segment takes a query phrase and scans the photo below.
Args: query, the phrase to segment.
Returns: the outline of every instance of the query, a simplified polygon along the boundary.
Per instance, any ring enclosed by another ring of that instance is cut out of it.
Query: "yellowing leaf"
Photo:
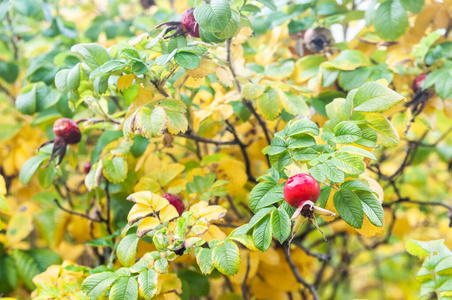
[[[158,175],[158,179],[159,183],[163,186],[165,186],[177,176],[181,173],[182,173],[185,168],[183,165],[176,163],[172,163],[174,164],[169,164],[160,169]]]
[[[213,221],[218,220],[224,217],[227,211],[222,207],[218,205],[215,205],[209,206],[208,202],[202,201],[196,204],[195,204],[190,207],[190,211],[194,213],[192,217],[199,218],[201,218],[207,221]]]
[[[230,159],[222,159],[218,164],[216,171],[217,177],[218,179],[227,180],[228,184],[225,186],[228,191],[231,195],[235,195],[240,192],[247,181],[247,176],[244,167],[243,163],[236,160]]]
[[[161,211],[160,210],[159,217],[162,222],[166,222],[178,217],[179,215],[179,214],[176,209],[173,205],[167,205],[169,206],[165,206]]]
[[[135,77],[135,74],[126,74],[128,75],[124,75],[120,76],[117,82],[118,91],[119,90],[121,91],[131,86],[132,83]]]
[[[170,291],[174,291],[179,294],[183,293],[182,292],[182,284],[180,280],[177,276],[177,275],[173,273],[174,274],[160,274],[158,279],[159,289],[159,293],[162,294],[167,293]]]
[[[223,67],[220,67],[215,70],[215,74],[219,81],[225,85],[229,87],[233,87],[233,77],[231,73]]]
[[[384,233],[385,227],[386,226],[379,227],[375,226],[369,221],[367,216],[364,216],[364,220],[361,229],[356,229],[359,233],[363,235],[363,236],[370,237]]]
[[[127,200],[137,203],[135,204],[140,204],[150,206],[151,209],[155,212],[159,211],[164,207],[169,204],[168,200],[156,194],[147,191],[143,191],[141,192],[137,192],[128,196]]]
[[[7,191],[5,182],[4,177],[0,175],[0,195],[6,195]]]
[[[444,112],[446,116],[450,119],[452,119],[452,99],[448,98],[444,100]]]
[[[154,217],[147,217],[143,219],[138,226],[137,231],[137,236],[139,237],[143,237],[147,232],[151,231],[157,227],[157,226],[162,223],[156,218]]]
[[[200,65],[198,68],[190,70],[186,70],[187,74],[194,78],[203,78],[207,76],[209,74],[214,72],[216,68],[216,64],[212,61],[207,59],[201,59]]]

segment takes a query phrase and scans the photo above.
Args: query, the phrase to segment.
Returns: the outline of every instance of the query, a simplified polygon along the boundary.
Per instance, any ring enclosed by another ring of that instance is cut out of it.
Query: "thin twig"
[[[193,140],[199,142],[211,144],[213,144],[217,146],[222,145],[232,145],[237,144],[237,141],[236,140],[226,141],[220,141],[209,139],[199,136],[195,134],[191,131],[187,131],[186,133],[179,133],[178,136]]]
[[[244,278],[242,282],[241,288],[242,294],[244,300],[248,300],[247,291],[247,287],[246,283],[249,275],[250,269],[250,255],[248,252],[247,261],[247,265],[245,274]]]
[[[105,187],[106,205],[106,219],[105,221],[109,234],[112,234],[113,232],[111,228],[111,223],[110,225],[111,217],[110,207],[111,205],[111,200],[109,192],[109,182],[110,181],[106,180]]]
[[[54,201],[59,208],[64,211],[72,215],[76,215],[87,219],[94,222],[101,223],[102,221],[103,220],[95,219],[85,214],[75,211],[67,209],[62,206],[61,205],[58,200],[59,199],[54,199]]]
[[[286,257],[286,259],[297,281],[298,282],[302,284],[307,288],[308,288],[314,299],[315,300],[320,300],[320,299],[314,286],[310,284],[302,277],[297,268],[291,256],[289,244],[285,243],[284,242],[285,246],[284,253]]]
[[[235,129],[231,123],[227,120],[226,119],[226,123],[230,132],[234,135],[235,140],[239,146],[244,157],[246,170],[247,175],[250,182],[257,183],[256,179],[253,176],[251,172],[251,164],[249,158],[249,157],[246,151],[246,147],[241,141],[238,136]]]

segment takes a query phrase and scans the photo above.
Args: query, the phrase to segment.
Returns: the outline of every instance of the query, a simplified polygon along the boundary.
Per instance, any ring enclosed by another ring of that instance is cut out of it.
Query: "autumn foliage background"
[[[0,297],[8,299],[241,299],[452,299],[452,246],[451,225],[452,114],[452,0],[390,0],[386,1],[280,0],[175,0],[169,1],[103,0],[2,0],[0,6]],[[321,183],[322,193],[317,205],[339,214],[335,217],[317,216],[317,222],[328,239],[327,243],[311,221],[289,221],[294,210],[283,202],[282,186],[289,175],[307,171]],[[41,144],[54,138],[52,123],[62,117],[81,120],[82,143],[69,146],[61,166],[49,161],[52,144],[38,150]],[[164,40],[165,26],[155,29],[161,23],[180,20],[180,16],[188,7],[196,7],[195,16],[201,28],[201,38],[178,36]],[[318,27],[330,28],[335,40],[315,54],[303,38],[307,29]],[[180,214],[160,196],[165,193],[177,194],[184,202],[185,214]],[[416,77],[427,74],[423,87],[412,89]]]

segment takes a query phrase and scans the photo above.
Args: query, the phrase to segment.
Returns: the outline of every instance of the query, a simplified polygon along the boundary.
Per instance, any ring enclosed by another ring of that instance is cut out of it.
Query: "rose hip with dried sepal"
[[[77,123],[70,119],[66,118],[62,118],[57,120],[56,120],[53,126],[53,130],[56,136],[53,140],[43,143],[39,148],[39,149],[49,144],[53,143],[53,147],[52,151],[51,156],[46,166],[57,157],[60,157],[56,165],[60,164],[65,156],[67,145],[70,145],[79,143],[81,139],[81,132],[79,127]]]
[[[172,21],[163,23],[155,27],[158,28],[165,26],[168,26],[167,31],[168,32],[175,30],[174,34],[164,37],[167,39],[179,35],[185,35],[187,34],[193,37],[198,38],[200,37],[199,30],[199,24],[195,19],[194,14],[195,8],[187,8],[182,14],[182,22],[176,21]]]
[[[317,181],[313,177],[308,174],[301,173],[290,177],[286,182],[284,188],[284,198],[287,203],[293,207],[297,208],[290,220],[296,220],[300,215],[311,220],[324,237],[326,239],[323,233],[317,225],[314,213],[315,212],[325,215],[335,216],[336,214],[327,210],[314,205],[320,196],[320,187]]]

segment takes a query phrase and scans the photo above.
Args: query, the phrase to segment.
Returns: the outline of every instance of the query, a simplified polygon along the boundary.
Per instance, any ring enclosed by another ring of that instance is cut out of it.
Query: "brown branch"
[[[308,255],[316,258],[321,261],[325,261],[328,262],[331,258],[332,257],[328,254],[320,253],[315,253],[313,252],[308,248],[302,245],[301,241],[297,240],[293,240],[293,242],[291,242],[300,248]]]
[[[271,144],[271,140],[266,124],[262,119],[254,108],[254,107],[251,101],[246,99],[243,99],[242,101],[244,105],[248,107],[258,122],[262,129],[265,135],[267,143],[270,144]]]
[[[247,291],[247,287],[246,282],[248,278],[250,270],[250,255],[248,252],[247,261],[247,265],[245,274],[244,278],[242,282],[241,288],[242,294],[244,300],[248,300]]]
[[[231,208],[239,219],[242,219],[243,217],[243,216],[240,211],[239,211],[232,198],[230,195],[226,195],[228,196],[226,197]]]
[[[219,141],[205,138],[197,135],[193,133],[194,132],[190,130],[185,133],[179,133],[178,136],[193,140],[199,142],[211,144],[213,144],[217,146],[222,145],[233,145],[237,144],[237,141],[236,140],[226,141]]]
[[[447,203],[437,202],[432,202],[422,201],[412,200],[409,198],[402,198],[390,203],[384,203],[383,206],[385,207],[389,207],[395,204],[402,203],[408,203],[421,205],[440,206],[450,210],[452,210],[452,206],[445,204]]]
[[[241,141],[238,136],[234,127],[227,119],[226,121],[225,121],[228,127],[228,129],[234,136],[236,142],[239,146],[244,157],[246,170],[247,175],[250,182],[257,183],[256,179],[253,176],[251,172],[251,164],[249,158],[249,157],[246,151],[246,147]]]
[[[116,124],[121,124],[121,122],[116,120],[112,118],[106,120],[104,119],[97,119],[91,118],[93,119],[88,118],[82,119],[81,119],[75,122],[78,124],[83,122],[87,122],[92,124],[96,124],[101,123],[108,122]]]
[[[293,274],[298,282],[302,284],[307,288],[308,288],[314,299],[315,300],[320,300],[320,299],[314,286],[310,284],[302,277],[297,268],[291,256],[290,249],[289,245],[286,243],[284,243],[285,247],[284,252],[287,261],[291,269]]]
[[[58,200],[59,199],[54,199],[54,201],[59,208],[64,211],[72,215],[76,215],[87,219],[91,221],[99,223],[103,222],[103,221],[99,219],[95,219],[85,214],[75,211],[67,209],[62,206],[61,205]]]
[[[159,93],[166,97],[169,97],[169,94],[162,88],[157,80],[153,81],[154,80],[150,80],[151,84],[152,83]]]
[[[105,221],[109,234],[112,234],[113,232],[111,228],[111,211],[110,213],[111,200],[109,192],[109,182],[110,181],[106,180],[105,187],[106,205],[106,217]]]
[[[231,38],[229,39],[227,39],[225,43],[226,53],[226,59],[229,66],[229,68],[232,74],[238,91],[241,93],[241,85],[237,78],[234,66],[233,65],[231,49]]]

